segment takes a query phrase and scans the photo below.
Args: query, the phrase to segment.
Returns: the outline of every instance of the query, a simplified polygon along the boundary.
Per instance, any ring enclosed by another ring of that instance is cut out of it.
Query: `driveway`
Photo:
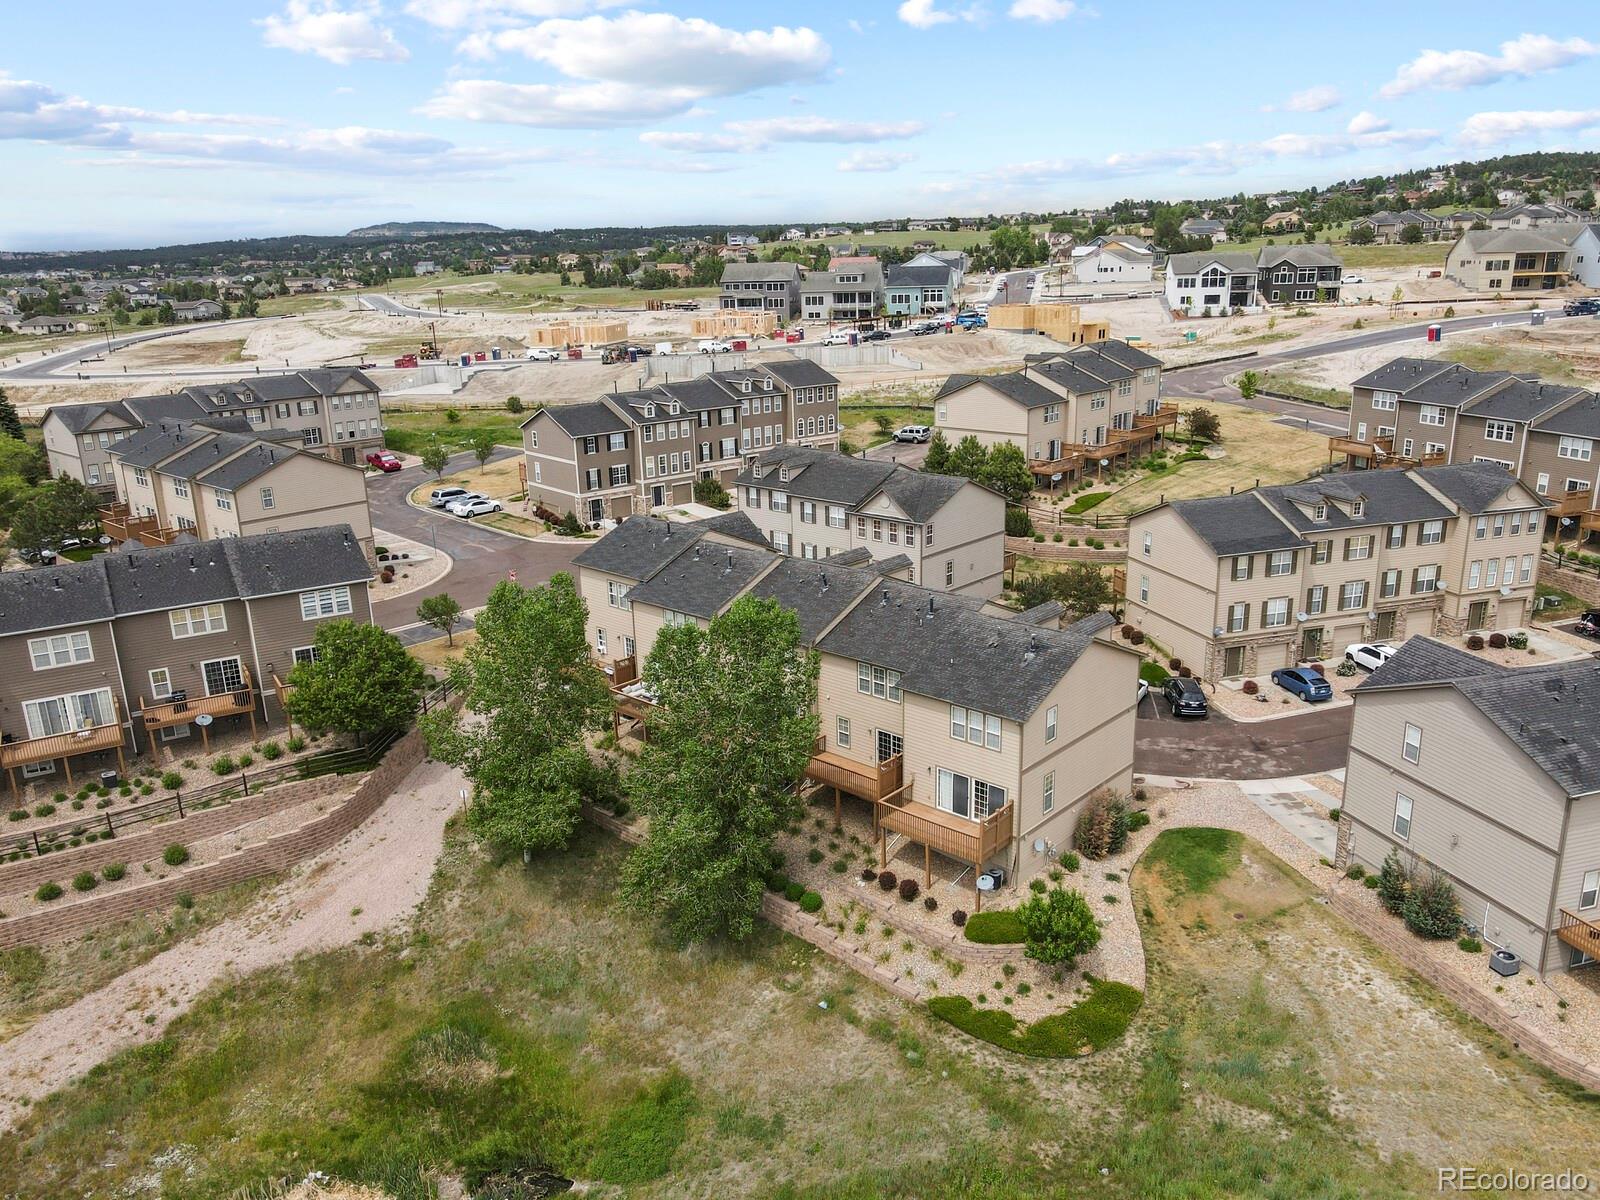
[[[1239,722],[1215,711],[1204,720],[1174,719],[1152,696],[1141,704],[1136,725],[1134,766],[1137,772],[1190,778],[1271,779],[1330,771],[1346,766],[1353,705],[1260,722]]]
[[[412,489],[429,481],[429,472],[419,466],[368,478],[368,494],[373,526],[386,532],[401,535],[449,554],[455,562],[451,571],[432,585],[374,605],[375,620],[384,627],[394,629],[416,624],[416,605],[429,596],[448,592],[466,609],[481,608],[493,586],[515,569],[518,583],[529,585],[548,581],[557,572],[570,569],[572,559],[585,543],[536,542],[509,535],[434,510],[422,511],[409,506],[405,498]],[[476,462],[472,454],[464,452],[452,457],[445,473],[466,469]],[[520,454],[513,448],[500,447],[490,461],[500,461]]]

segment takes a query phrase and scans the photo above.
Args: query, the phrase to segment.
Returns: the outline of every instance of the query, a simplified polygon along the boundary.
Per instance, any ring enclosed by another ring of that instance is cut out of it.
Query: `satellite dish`
[[[1309,619],[1309,614],[1303,611],[1301,611],[1296,613],[1296,618],[1297,622],[1304,622]]]
[[[108,535],[102,534],[97,540],[99,545],[106,546],[112,544],[113,539]]]
[[[1036,838],[1033,843],[1033,849],[1035,853],[1044,854],[1047,849],[1047,844],[1043,838]]]
[[[196,716],[193,723],[199,726],[203,727],[211,725],[214,719],[212,715],[208,713],[203,713]]]
[[[1512,594],[1512,588],[1508,586],[1502,586],[1500,589],[1501,596],[1508,597]]]

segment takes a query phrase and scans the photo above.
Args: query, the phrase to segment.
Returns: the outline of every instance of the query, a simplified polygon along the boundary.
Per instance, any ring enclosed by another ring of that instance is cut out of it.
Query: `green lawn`
[[[385,445],[396,452],[418,454],[435,435],[451,451],[468,448],[480,433],[487,433],[501,445],[521,447],[520,423],[529,417],[529,412],[517,414],[490,408],[469,408],[454,410],[446,407],[412,411],[385,409]],[[459,421],[451,422],[447,414],[452,411],[458,411]]]
[[[350,309],[355,307],[355,293],[318,293],[271,297],[258,301],[258,316],[270,316]]]

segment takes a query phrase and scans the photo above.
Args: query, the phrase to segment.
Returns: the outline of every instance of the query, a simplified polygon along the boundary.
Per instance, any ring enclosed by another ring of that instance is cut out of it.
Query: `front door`
[[[1302,633],[1300,656],[1301,661],[1314,660],[1320,658],[1323,653],[1324,630],[1320,627],[1304,629]]]
[[[661,485],[653,485],[651,491],[652,502],[652,507],[660,507],[666,504],[664,487]]]
[[[589,520],[592,522],[600,522],[604,517],[604,509],[602,500],[595,498],[589,501]]]
[[[882,763],[902,754],[903,750],[903,737],[879,729],[877,733],[877,762]]]
[[[1469,607],[1467,618],[1467,630],[1478,630],[1484,628],[1487,622],[1488,608],[1488,601],[1480,600],[1472,603]]]
[[[1377,640],[1386,641],[1394,638],[1397,621],[1397,614],[1395,610],[1390,610],[1379,613],[1376,623],[1376,630],[1375,635]]]
[[[1240,676],[1244,673],[1245,650],[1244,646],[1231,646],[1224,649],[1223,675],[1228,678]]]

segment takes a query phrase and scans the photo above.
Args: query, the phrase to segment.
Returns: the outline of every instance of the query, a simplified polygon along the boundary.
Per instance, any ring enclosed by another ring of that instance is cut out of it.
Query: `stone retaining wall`
[[[55,907],[44,908],[0,922],[0,949],[45,942],[80,934],[96,927],[175,903],[179,894],[199,895],[217,891],[249,879],[281,871],[336,844],[374,812],[399,784],[426,756],[426,745],[420,730],[414,730],[392,746],[378,767],[364,778],[344,804],[285,833],[212,862],[142,886]]]
[[[1352,925],[1447,996],[1453,1003],[1511,1041],[1514,1046],[1535,1062],[1559,1075],[1594,1091],[1600,1091],[1600,1073],[1552,1046],[1536,1033],[1521,1025],[1509,1014],[1481,992],[1439,965],[1420,949],[1416,938],[1397,922],[1386,919],[1355,898],[1334,891],[1327,894],[1330,907]]]
[[[1006,551],[1029,557],[1062,561],[1082,561],[1117,564],[1123,563],[1127,556],[1125,548],[1109,546],[1102,550],[1083,545],[1075,546],[1067,545],[1065,541],[1058,543],[1051,541],[1048,536],[1044,543],[1036,543],[1030,538],[1006,537],[1005,542]],[[1091,532],[1089,536],[1098,536],[1105,541],[1105,530],[1097,534]]]
[[[1547,560],[1540,562],[1538,581],[1572,594],[1588,605],[1600,606],[1600,577],[1589,571],[1580,571],[1556,566]]]
[[[101,840],[72,849],[35,856],[12,863],[0,864],[0,894],[29,890],[48,880],[63,881],[83,870],[94,870],[110,862],[136,863],[153,856],[176,839],[192,843],[271,813],[348,789],[350,780],[335,774],[308,780],[291,781],[224,804],[201,809],[189,808],[186,817],[151,823],[136,833]]]

